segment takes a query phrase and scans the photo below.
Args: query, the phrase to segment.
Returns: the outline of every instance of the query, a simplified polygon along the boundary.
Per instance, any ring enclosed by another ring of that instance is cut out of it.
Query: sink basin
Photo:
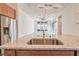
[[[30,42],[29,40],[27,44],[32,45],[63,45],[63,43],[59,40],[58,40],[55,38],[44,38],[46,39],[40,38],[34,38],[30,40]]]

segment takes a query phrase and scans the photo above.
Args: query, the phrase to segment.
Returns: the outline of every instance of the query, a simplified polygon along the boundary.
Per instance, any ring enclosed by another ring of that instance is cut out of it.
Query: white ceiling
[[[40,15],[42,16],[45,15],[45,12],[47,14],[47,16],[57,12],[56,13],[62,11],[64,7],[64,4],[56,4],[56,3],[52,3],[52,4],[46,4],[46,3],[23,3],[23,4],[19,4],[20,7],[21,7],[21,8],[25,13],[28,14],[29,16],[31,16],[31,17],[40,16]],[[40,7],[43,7],[41,10]],[[45,11],[46,11],[46,12]],[[42,15],[41,14],[42,14]]]
[[[46,9],[46,13],[48,17],[50,17],[48,16],[53,17],[50,15],[55,14],[59,13],[63,11],[65,7],[70,6],[71,6],[75,7],[76,5],[79,6],[79,4],[74,4],[76,3],[73,4],[69,3],[71,4],[65,3],[62,4],[58,3],[48,3],[50,4],[44,3],[23,3],[19,4],[20,8],[27,14],[32,17],[35,17],[36,15],[36,17],[41,15],[42,13],[42,16],[46,14],[44,14]],[[40,7],[44,9],[42,9],[38,8]]]
[[[22,4],[24,10],[25,8],[25,10],[30,9],[30,11],[33,11],[38,12],[42,11],[46,9],[47,11],[52,12],[61,11],[64,7],[64,5],[62,4],[54,4],[56,3],[52,4],[40,3],[34,3],[36,4],[32,3],[28,3],[26,4],[27,3]],[[40,7],[44,7],[42,9],[38,8]]]

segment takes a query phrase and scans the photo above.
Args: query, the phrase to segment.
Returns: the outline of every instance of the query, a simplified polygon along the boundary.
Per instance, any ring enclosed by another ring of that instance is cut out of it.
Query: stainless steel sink
[[[63,45],[63,43],[59,40],[58,40],[55,38],[43,38],[45,39],[41,38],[34,38],[30,40],[30,42],[29,40],[27,44],[32,45]]]

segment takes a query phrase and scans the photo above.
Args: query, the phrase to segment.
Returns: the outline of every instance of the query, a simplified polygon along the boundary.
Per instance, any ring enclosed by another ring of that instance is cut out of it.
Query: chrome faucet
[[[45,37],[45,31],[43,29],[43,40]]]

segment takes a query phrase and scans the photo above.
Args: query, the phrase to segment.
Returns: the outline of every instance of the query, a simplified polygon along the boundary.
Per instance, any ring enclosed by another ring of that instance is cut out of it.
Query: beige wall
[[[79,36],[79,25],[75,23],[79,21],[76,20],[78,20],[77,17],[77,13],[76,12],[77,8],[78,8],[76,4],[67,4],[64,9],[62,15],[63,15],[63,19],[61,20],[63,20],[62,25],[62,33],[65,34],[75,35]]]
[[[22,10],[21,5],[18,4],[18,6],[17,11],[18,9],[17,13],[18,25],[18,36],[19,38],[23,36],[28,35],[34,32],[32,31],[34,30],[33,27],[34,23],[33,25],[33,20],[29,15],[28,17],[27,13],[24,13],[26,12]]]

